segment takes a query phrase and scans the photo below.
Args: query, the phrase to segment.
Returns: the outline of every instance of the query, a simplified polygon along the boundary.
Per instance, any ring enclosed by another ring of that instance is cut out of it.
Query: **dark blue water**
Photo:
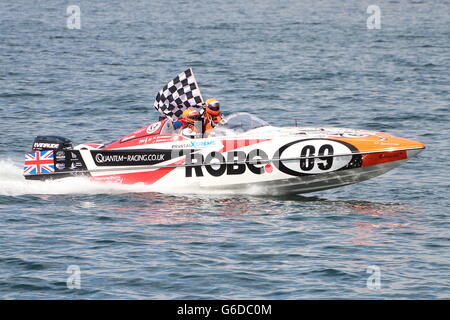
[[[344,298],[450,298],[449,136],[450,86],[450,5],[448,1],[274,1],[255,1],[251,5],[237,1],[166,1],[159,3],[143,1],[18,1],[2,3],[0,11],[0,298],[48,298],[55,299],[90,298],[164,299],[243,298],[255,299]],[[169,79],[190,66],[194,69],[204,97],[218,97],[225,112],[248,111],[276,125],[336,126],[377,130],[427,143],[426,151],[388,174],[363,183],[303,196],[279,197],[233,194],[171,194],[96,184],[78,178],[61,182],[26,182],[21,175],[22,158],[37,134],[60,134],[78,143],[112,141],[158,118],[152,106],[155,94]],[[66,28],[66,6],[73,4],[81,6],[81,30]],[[368,30],[366,8],[373,3],[381,8],[381,30]],[[67,267],[75,265],[82,271],[80,289],[67,288]],[[380,287],[367,286],[371,265],[380,269]]]

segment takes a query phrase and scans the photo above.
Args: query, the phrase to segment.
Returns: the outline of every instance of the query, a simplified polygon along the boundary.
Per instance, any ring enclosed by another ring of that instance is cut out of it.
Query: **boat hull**
[[[139,136],[135,138],[127,138],[108,146],[96,145],[80,145],[71,150],[55,152],[55,165],[63,169],[47,174],[27,174],[26,179],[53,179],[76,175],[88,175],[91,180],[112,183],[153,185],[156,189],[167,190],[184,190],[188,192],[196,190],[229,190],[246,192],[254,190],[259,193],[289,194],[313,192],[352,184],[370,179],[394,169],[425,148],[422,143],[381,133],[350,129],[316,128],[282,128],[270,127],[263,130],[259,129],[244,135],[211,137],[196,139],[187,139],[178,135]]]

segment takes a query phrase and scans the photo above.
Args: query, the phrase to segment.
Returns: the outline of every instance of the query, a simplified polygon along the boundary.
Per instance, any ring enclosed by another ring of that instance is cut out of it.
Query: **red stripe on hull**
[[[222,140],[222,144],[225,146],[218,152],[222,152],[221,153],[230,151],[256,144],[271,140],[272,139],[240,139],[238,140]]]
[[[403,150],[399,151],[384,152],[365,154],[363,155],[362,166],[364,167],[383,163],[401,160],[407,159],[407,152]]]
[[[164,168],[160,168],[152,171],[115,174],[100,176],[95,176],[90,178],[94,181],[103,182],[112,182],[125,184],[129,184],[142,183],[150,185],[156,182],[162,178],[176,168],[174,167],[168,167]],[[272,139],[242,139],[238,140],[223,140],[222,142],[224,146],[219,152],[221,153],[233,150],[251,145],[271,140]],[[176,165],[183,164],[186,159],[182,159],[168,165]]]
[[[145,184],[150,185],[156,182],[175,169],[177,167],[165,167],[150,171],[138,172],[119,174],[114,174],[101,176],[97,176],[91,177],[91,180],[99,182],[110,182],[126,184],[144,183]],[[168,165],[179,165],[184,163],[186,159],[182,159]]]

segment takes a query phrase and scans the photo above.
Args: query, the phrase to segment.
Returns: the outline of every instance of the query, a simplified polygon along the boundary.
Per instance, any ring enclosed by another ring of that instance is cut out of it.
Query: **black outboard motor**
[[[73,150],[72,141],[66,138],[58,136],[37,136],[34,140],[31,153],[28,159],[26,158],[24,165],[28,168],[32,165],[36,165],[35,156],[35,154],[44,151],[53,151],[50,159],[53,159],[53,164],[45,163],[48,165],[47,172],[41,172],[38,170],[34,169],[24,169],[24,175],[26,179],[35,180],[56,179],[76,175],[89,175],[85,164],[79,150]],[[30,165],[27,167],[27,159]],[[48,159],[44,159],[43,161],[48,161]]]
[[[33,151],[56,150],[72,150],[73,148],[72,141],[66,138],[58,136],[37,136],[34,140],[32,149]]]

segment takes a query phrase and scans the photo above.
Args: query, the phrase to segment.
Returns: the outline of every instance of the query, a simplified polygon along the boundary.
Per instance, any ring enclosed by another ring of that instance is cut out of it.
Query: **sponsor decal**
[[[344,132],[337,136],[347,138],[357,138],[369,136],[369,134],[364,132],[356,131],[347,131],[345,132]]]
[[[137,136],[134,135],[130,135],[132,136],[128,136],[126,137],[121,139],[120,142],[125,142],[129,140],[133,139]]]
[[[58,149],[60,148],[60,144],[56,143],[49,143],[35,142],[33,146],[34,149]]]
[[[173,145],[170,147],[173,149],[187,149],[191,148],[191,144],[189,143],[183,143],[185,144],[181,144]]]
[[[215,146],[216,145],[216,141],[214,140],[198,141],[192,140],[188,142],[190,142],[190,146],[193,148],[202,148],[211,146]]]
[[[168,142],[172,142],[172,137],[169,135],[164,135],[160,136],[150,136],[139,140],[139,144],[143,144],[158,143]]]
[[[65,158],[65,152],[63,151],[59,151],[57,152],[56,152],[55,156],[56,160],[65,160],[66,156]]]
[[[266,166],[269,159],[267,153],[260,149],[254,149],[247,153],[243,151],[231,151],[224,154],[215,151],[211,152],[204,157],[202,154],[196,153],[192,153],[186,156],[185,176],[188,177],[204,175],[204,169],[211,175],[217,177],[224,175],[239,175],[244,173],[248,170],[255,174],[262,174],[266,172],[272,172],[272,166]]]
[[[382,142],[376,141],[373,143],[379,145],[394,146],[398,146],[401,144],[397,143],[387,142]]]
[[[97,166],[126,166],[147,165],[151,165],[166,161],[171,159],[171,150],[161,150],[153,149],[151,150],[141,150],[131,151],[127,150],[107,151],[91,151],[94,161]]]
[[[97,177],[92,177],[92,180],[100,182],[111,183],[123,183],[123,178],[119,176],[101,176]]]
[[[57,169],[60,170],[64,170],[65,168],[65,164],[63,163],[57,163],[56,166]]]
[[[151,124],[147,127],[147,131],[146,129],[147,134],[153,134],[157,133],[161,126],[161,122],[156,122],[152,124]]]
[[[138,162],[159,161],[165,161],[165,155],[163,154],[154,154],[132,155],[109,155],[97,154],[95,158],[96,162],[100,164],[110,162]]]
[[[243,174],[248,170],[255,174],[272,173],[275,168],[284,173],[294,176],[298,176],[323,173],[362,166],[361,155],[355,153],[359,151],[352,145],[344,142],[326,139],[305,139],[291,142],[283,146],[275,152],[274,156],[271,159],[266,152],[260,149],[255,149],[248,152],[240,151],[232,151],[224,153],[212,151],[205,156],[199,153],[193,153],[186,155],[185,177],[190,177],[195,176],[199,177],[204,176],[205,172],[213,176],[218,177],[224,175],[236,175]],[[334,156],[337,154],[342,154],[342,156]]]
[[[273,164],[282,172],[290,175],[297,176],[316,174],[357,167],[361,166],[361,155],[351,155],[359,151],[353,145],[341,141],[325,139],[306,139],[291,142],[281,147],[275,154],[273,160]],[[334,156],[341,153],[344,156]]]

